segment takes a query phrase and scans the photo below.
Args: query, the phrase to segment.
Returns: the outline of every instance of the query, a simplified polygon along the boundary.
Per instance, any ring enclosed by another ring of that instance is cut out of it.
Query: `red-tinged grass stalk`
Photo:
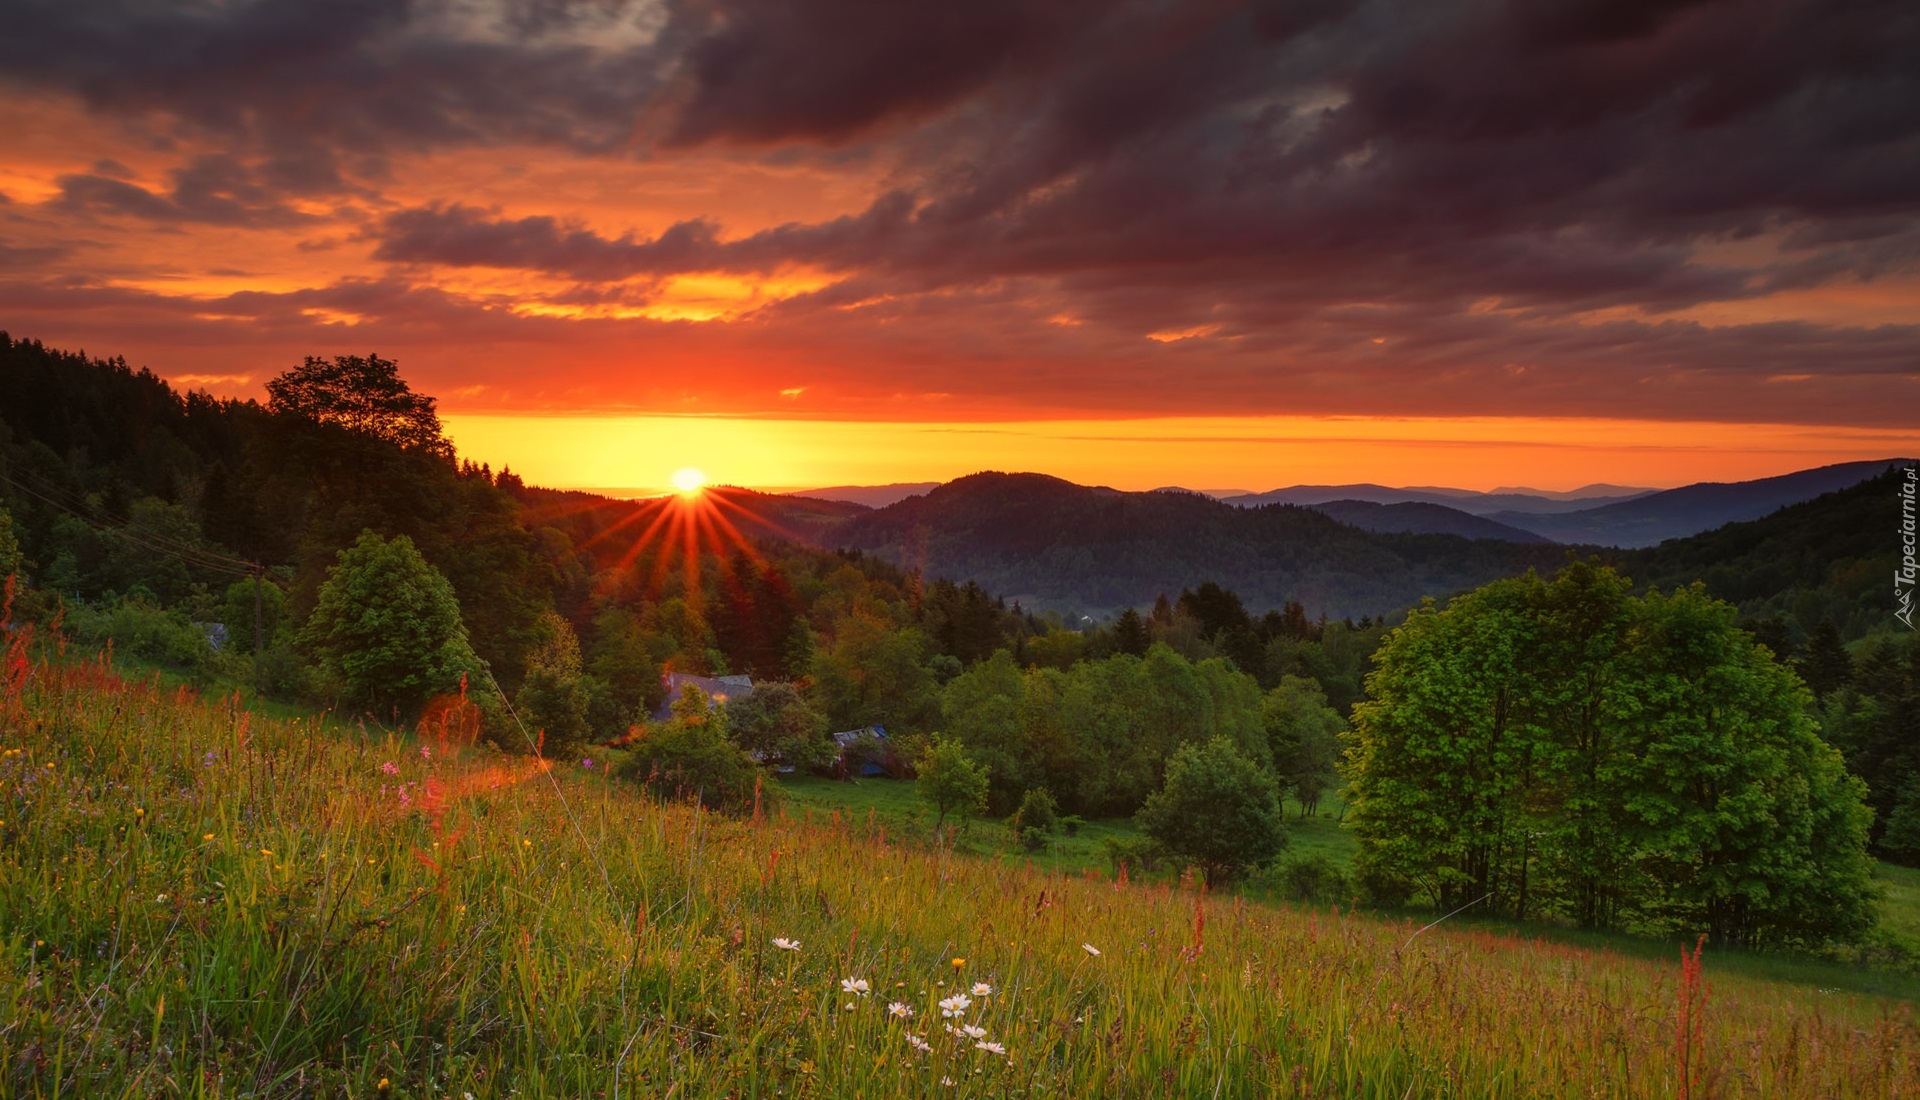
[[[1704,1038],[1702,1028],[1707,992],[1702,976],[1702,953],[1707,936],[1701,935],[1690,954],[1684,947],[1680,952],[1681,968],[1676,1017],[1676,1046],[1678,1081],[1676,1093],[1679,1100],[1690,1100],[1694,1096],[1695,1072],[1701,1061],[1701,1051],[1696,1049]]]
[[[1209,923],[1202,897],[855,840],[842,817],[814,826],[773,813],[758,825],[658,802],[599,775],[474,748],[419,753],[421,742],[391,736],[337,737],[315,721],[237,720],[225,700],[209,702],[117,678],[102,664],[33,661],[0,728],[0,1096],[382,1095],[506,1097],[892,1097],[955,1096],[1673,1097],[1672,965],[1443,925],[1411,940],[1412,922],[1247,904]],[[1694,949],[1681,1035],[1691,1098],[1737,1079],[1743,1097],[1920,1097],[1920,1037],[1907,1004],[1717,973],[1711,1016]],[[941,1031],[940,1000],[986,983],[960,1019],[1006,1050],[996,1054]]]

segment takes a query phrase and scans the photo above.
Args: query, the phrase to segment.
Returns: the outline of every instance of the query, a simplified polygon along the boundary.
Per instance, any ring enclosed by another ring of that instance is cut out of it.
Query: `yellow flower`
[[[956,970],[962,968],[966,962],[965,958],[956,957],[951,960],[953,966]]]
[[[210,841],[214,839],[214,833],[207,833],[203,835],[203,841]]]
[[[384,1092],[389,1090],[390,1083],[388,1078],[384,1077],[379,1080],[376,1087],[378,1091]]]
[[[271,849],[265,848],[259,849],[260,853],[267,856],[271,856],[274,854]]]

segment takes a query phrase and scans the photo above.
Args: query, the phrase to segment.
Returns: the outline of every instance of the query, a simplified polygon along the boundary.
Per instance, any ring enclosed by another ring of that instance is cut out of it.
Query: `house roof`
[[[745,699],[752,694],[754,687],[750,675],[733,675],[717,677],[708,677],[677,673],[667,673],[664,678],[667,694],[661,705],[651,714],[655,721],[666,721],[672,717],[672,706],[679,701],[686,686],[695,686],[708,696],[711,706],[733,699]]]

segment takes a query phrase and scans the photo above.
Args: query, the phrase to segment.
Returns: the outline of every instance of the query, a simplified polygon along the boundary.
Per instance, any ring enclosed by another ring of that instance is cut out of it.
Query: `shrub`
[[[1348,870],[1333,858],[1323,853],[1307,853],[1284,860],[1274,869],[1273,878],[1283,896],[1293,901],[1311,904],[1346,903],[1354,897],[1355,884]]]

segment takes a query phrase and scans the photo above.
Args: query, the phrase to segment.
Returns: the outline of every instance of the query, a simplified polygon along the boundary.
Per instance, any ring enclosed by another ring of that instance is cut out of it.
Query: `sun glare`
[[[671,477],[672,483],[678,491],[684,494],[690,494],[697,493],[707,482],[707,478],[703,471],[696,468],[688,467],[677,470]]]

